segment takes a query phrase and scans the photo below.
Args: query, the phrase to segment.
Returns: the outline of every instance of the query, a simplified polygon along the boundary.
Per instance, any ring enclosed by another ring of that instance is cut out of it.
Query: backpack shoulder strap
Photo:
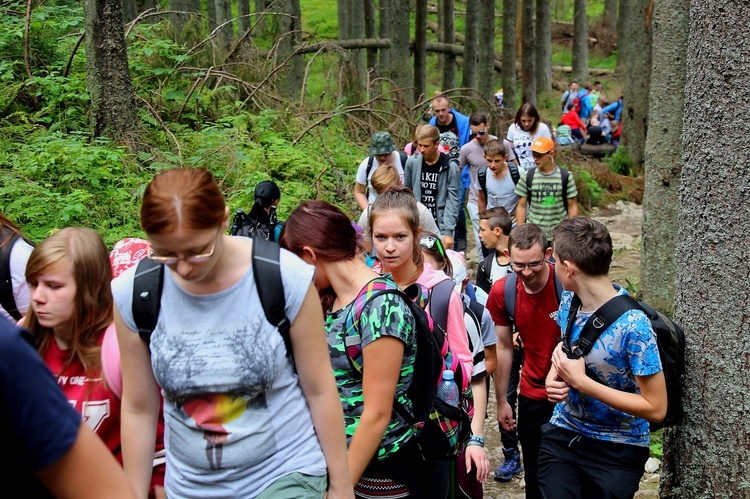
[[[10,254],[15,243],[19,238],[18,234],[13,233],[6,243],[0,249],[0,304],[7,313],[17,321],[21,319],[21,315],[17,308],[13,293],[12,278],[10,260]],[[0,237],[4,239],[7,233],[4,229],[0,233]]]
[[[508,164],[510,174],[513,181],[513,183],[517,185],[520,179],[520,175],[518,167],[514,162],[506,162],[507,166]]]
[[[365,185],[365,195],[369,197],[369,179],[370,173],[372,169],[374,160],[374,155],[370,155],[368,159],[367,168],[366,166]]]
[[[164,271],[164,266],[148,258],[143,258],[138,263],[135,272],[133,286],[132,309],[133,317],[140,337],[148,346],[151,335],[157,324],[160,310],[160,304],[163,287]]]
[[[454,282],[450,279],[446,279],[433,286],[429,296],[430,310],[430,315],[435,323],[439,325],[443,331],[447,332],[447,319],[450,299],[452,292],[455,288]]]
[[[504,294],[506,310],[512,322],[514,323],[515,311],[516,297],[517,275],[514,271],[507,275],[504,285]]]
[[[485,166],[478,171],[477,176],[478,182],[481,190],[485,193],[485,198],[487,195],[486,183],[487,173],[487,167]]]
[[[566,213],[568,212],[568,202],[567,191],[570,173],[566,168],[560,167],[561,173],[562,193],[563,201]]]
[[[402,168],[405,168],[406,162],[407,161],[409,156],[408,155],[404,150],[399,150],[401,151],[398,151],[400,157]]]
[[[532,185],[534,174],[536,170],[536,167],[532,167],[527,170],[526,175],[526,187],[528,196],[527,199],[527,210],[529,205],[530,206],[532,198]]]
[[[570,343],[570,333],[572,325],[575,320],[575,315],[580,307],[581,303],[577,295],[574,296],[569,313],[566,331],[566,341],[571,354],[574,358],[578,358],[587,355],[590,351],[594,343],[604,331],[626,312],[633,309],[640,309],[638,302],[628,295],[617,295],[596,310],[587,320],[575,345]]]
[[[285,345],[287,357],[292,358],[292,348],[290,336],[290,322],[286,316],[285,309],[286,304],[280,268],[280,248],[277,243],[260,238],[253,239],[252,253],[253,275],[265,316],[269,322],[278,328]]]

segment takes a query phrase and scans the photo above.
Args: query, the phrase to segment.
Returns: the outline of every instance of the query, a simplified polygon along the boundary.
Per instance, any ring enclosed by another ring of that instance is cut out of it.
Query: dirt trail
[[[611,270],[612,279],[630,289],[639,289],[640,271],[641,233],[642,206],[632,203],[619,201],[618,203],[603,209],[595,208],[590,216],[604,223],[608,228],[613,239],[614,255]],[[503,462],[501,447],[500,436],[495,418],[495,405],[494,388],[491,388],[488,418],[485,427],[486,446],[493,470]],[[484,498],[489,499],[520,499],[525,497],[523,475],[505,483],[497,482],[491,479],[484,484]],[[641,488],[635,497],[658,497],[658,487],[659,477],[658,473],[645,473],[641,483]],[[474,254],[471,248],[467,253]]]

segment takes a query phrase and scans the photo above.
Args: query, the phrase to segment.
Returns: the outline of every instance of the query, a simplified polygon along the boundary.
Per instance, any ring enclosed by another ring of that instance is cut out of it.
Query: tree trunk
[[[351,38],[351,21],[352,17],[351,8],[351,0],[337,0],[338,37],[339,40],[345,40]]]
[[[91,101],[90,118],[94,136],[106,136],[118,141],[127,140],[135,134],[136,126],[135,105],[128,65],[126,43],[124,34],[122,6],[119,0],[84,0],[86,67],[86,81]]]
[[[136,2],[135,0],[122,0],[123,19],[126,24],[134,19],[135,19],[138,14]]]
[[[350,27],[349,38],[354,39],[360,39],[365,38],[365,25],[364,4],[366,0],[350,0],[350,11],[352,14],[350,20]],[[357,75],[357,79],[361,88],[364,89],[367,84],[367,55],[365,50],[360,49],[352,50],[352,58],[355,64]]]
[[[667,433],[664,445],[668,485],[659,496],[677,498],[748,497],[750,486],[748,467],[750,460],[750,420],[747,416],[750,405],[750,321],[747,316],[750,305],[747,284],[750,280],[750,246],[746,245],[750,216],[750,176],[747,172],[750,162],[745,117],[750,111],[750,73],[746,70],[750,56],[750,39],[747,35],[747,3],[718,0],[691,0],[689,7],[690,27],[687,50],[683,149],[676,252],[675,315],[685,330],[687,342],[686,383],[683,404],[686,416],[682,425]]]
[[[170,19],[178,40],[181,40],[181,34],[186,22],[186,15],[183,13],[187,11],[186,0],[169,0],[169,10],[176,12],[170,15]]]
[[[231,24],[224,24],[230,19],[227,15],[227,3],[231,0],[215,0],[215,20],[218,31],[216,34],[216,44],[220,51],[225,51],[231,42],[231,36],[230,34]]]
[[[376,11],[375,0],[363,0],[364,6],[365,38],[372,39],[377,38]],[[378,51],[375,49],[368,49],[366,53],[366,68],[375,68],[377,65]]]
[[[582,83],[588,79],[588,40],[589,36],[588,32],[587,13],[587,0],[575,0],[574,9],[574,32],[572,54],[573,79]],[[644,50],[649,46],[647,45],[641,49]]]
[[[217,0],[206,0],[207,10],[207,14],[208,30],[213,31],[216,27],[216,4]]]
[[[254,13],[256,14],[253,20],[255,26],[254,35],[261,37],[266,35],[267,31],[267,19],[266,15],[260,15],[265,11],[266,7],[265,0],[254,0]]]
[[[410,2],[400,1],[395,0],[391,2],[391,43],[390,66],[389,71],[391,77],[401,89],[413,89],[413,85],[414,81],[411,68],[410,39]],[[412,103],[413,90],[404,91],[403,99],[408,103]]]
[[[454,21],[455,9],[454,0],[442,0],[441,5],[444,11],[441,15],[442,25],[442,36],[440,41],[450,44],[455,43],[455,28]],[[456,87],[456,57],[449,54],[443,54],[442,86],[443,90]]]
[[[477,74],[478,80],[477,91],[489,102],[494,102],[494,83],[495,53],[494,49],[495,31],[494,23],[495,15],[495,4],[494,0],[481,0],[479,7],[480,10],[479,15],[480,20],[479,29],[480,36],[478,50]]]
[[[536,105],[536,64],[534,24],[534,0],[521,0],[522,4],[521,55],[521,60],[522,68],[521,72],[522,88],[522,101],[531,103]]]
[[[538,96],[545,96],[552,91],[551,40],[551,27],[550,0],[536,0],[536,83]]]
[[[391,0],[380,0],[378,8],[379,14],[379,22],[378,31],[381,39],[390,39],[390,22],[391,8],[390,6]],[[381,71],[385,68],[389,68],[389,62],[390,50],[379,50],[379,62]]]
[[[427,0],[415,0],[415,24],[414,47],[414,101],[418,102],[424,98],[426,93],[426,65],[427,53],[426,49],[427,39],[426,35],[427,25]]]
[[[503,31],[502,36],[502,71],[501,75],[504,98],[504,110],[503,114],[507,118],[515,114],[517,105],[516,87],[517,83],[515,64],[516,60],[516,18],[518,10],[518,0],[503,0],[502,27]]]
[[[462,82],[462,86],[466,88],[477,88],[477,58],[479,30],[479,6],[480,0],[466,0],[466,11],[464,40],[465,54],[463,58],[463,65],[462,69],[463,75]],[[488,43],[487,40],[482,40],[483,43]]]
[[[689,0],[661,0],[655,3],[653,23],[652,67],[649,103],[648,130],[645,148],[645,185],[643,201],[641,288],[643,299],[655,307],[671,314],[673,310],[675,270],[675,237],[677,230],[678,203],[681,167],[683,110],[686,75],[687,38],[689,29]]]
[[[607,28],[611,30],[615,30],[617,26],[617,12],[618,0],[605,0],[601,23],[603,27]]]
[[[645,142],[647,130],[648,101],[651,67],[651,35],[650,8],[651,0],[629,0],[627,8],[623,8],[621,14],[623,18],[623,37],[619,43],[627,69],[625,73],[623,93],[624,97],[622,117],[623,122],[622,142],[633,165],[633,171],[637,176],[643,172],[643,165]]]
[[[246,33],[252,24],[252,19],[250,16],[250,0],[237,0],[238,16],[238,34],[240,39]]]
[[[287,59],[294,51],[296,46],[301,43],[301,9],[299,0],[277,0],[276,4],[285,15],[279,16],[280,24],[280,36],[282,37],[279,44],[279,57],[277,63],[281,63]],[[298,98],[302,83],[304,67],[303,55],[298,54],[291,57],[283,71],[282,91],[288,97],[292,99]]]

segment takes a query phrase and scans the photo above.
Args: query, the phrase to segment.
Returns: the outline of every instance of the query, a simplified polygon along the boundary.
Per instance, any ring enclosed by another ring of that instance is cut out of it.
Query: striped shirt
[[[526,175],[521,176],[514,192],[519,196],[527,198],[527,207],[526,222],[535,223],[545,230],[548,240],[551,240],[551,233],[555,226],[567,216],[562,190],[562,181],[560,168],[556,166],[554,171],[549,175],[542,174],[539,170],[535,171],[530,194],[526,182]],[[578,192],[573,176],[572,171],[569,176],[565,198],[569,199],[577,196]]]

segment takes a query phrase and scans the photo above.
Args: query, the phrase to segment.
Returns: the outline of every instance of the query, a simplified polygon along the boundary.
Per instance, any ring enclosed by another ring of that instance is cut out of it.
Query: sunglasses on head
[[[418,242],[420,246],[424,249],[429,251],[433,251],[437,250],[438,253],[444,257],[446,257],[446,254],[444,248],[440,239],[436,237],[429,235],[424,235],[419,237]]]

